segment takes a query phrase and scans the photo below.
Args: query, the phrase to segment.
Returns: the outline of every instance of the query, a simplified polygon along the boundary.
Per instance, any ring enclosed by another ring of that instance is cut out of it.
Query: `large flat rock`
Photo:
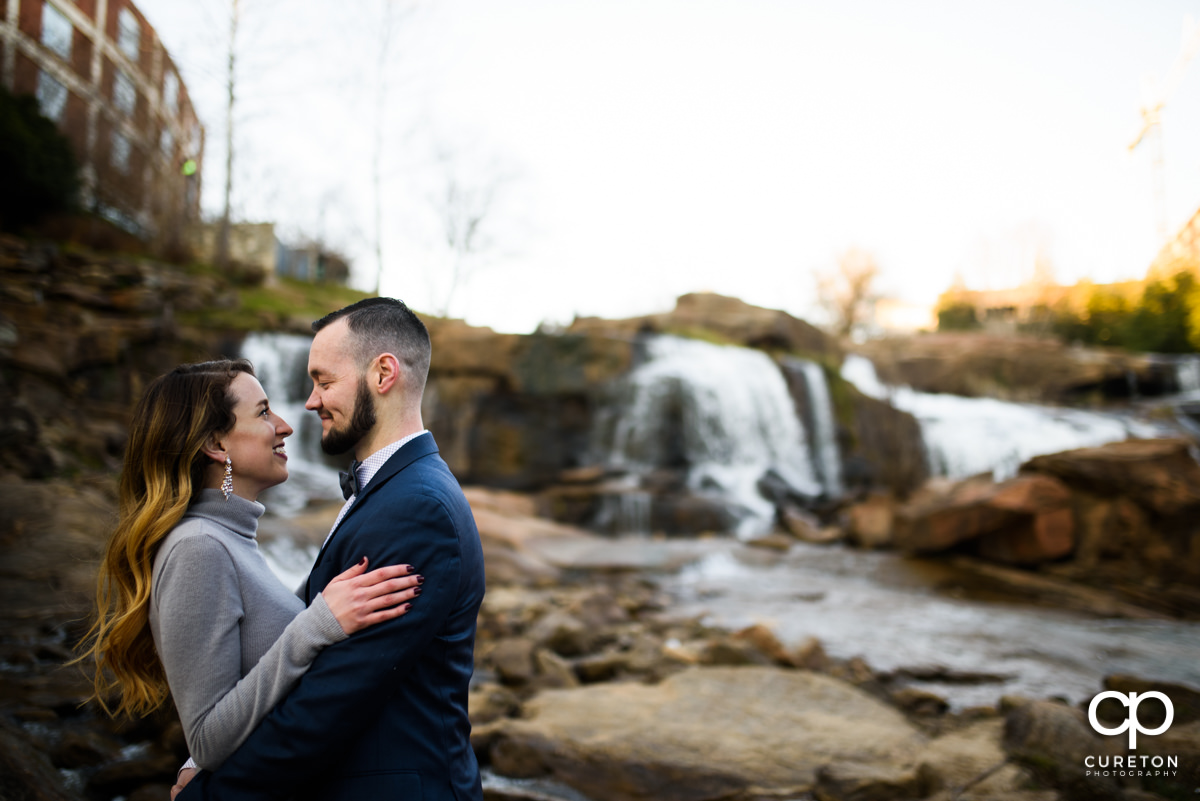
[[[927,741],[899,712],[849,684],[817,673],[762,667],[689,668],[656,685],[610,684],[544,692],[526,704],[523,719],[504,721],[491,733],[493,766],[506,775],[551,775],[599,801],[701,801],[736,796],[745,792],[802,793],[812,788],[818,767],[836,761],[890,767],[910,765]]]

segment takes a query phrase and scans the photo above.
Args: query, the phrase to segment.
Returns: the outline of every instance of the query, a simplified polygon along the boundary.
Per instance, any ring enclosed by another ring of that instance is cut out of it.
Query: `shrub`
[[[974,305],[965,302],[958,301],[948,303],[938,309],[938,331],[958,331],[979,329],[981,325]]]

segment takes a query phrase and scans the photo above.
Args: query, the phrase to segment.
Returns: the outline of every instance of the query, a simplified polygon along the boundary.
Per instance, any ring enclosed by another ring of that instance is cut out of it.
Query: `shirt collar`
[[[356,471],[360,493],[368,484],[381,467],[403,446],[414,439],[428,432],[427,428],[423,429],[386,446],[377,451],[358,464]]]

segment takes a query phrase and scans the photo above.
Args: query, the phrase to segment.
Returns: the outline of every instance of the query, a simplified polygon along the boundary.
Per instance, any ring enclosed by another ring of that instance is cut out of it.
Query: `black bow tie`
[[[357,469],[361,463],[356,460],[352,462],[351,466],[349,471],[339,471],[339,479],[344,498],[348,500],[352,496],[358,494],[360,488],[358,482]]]

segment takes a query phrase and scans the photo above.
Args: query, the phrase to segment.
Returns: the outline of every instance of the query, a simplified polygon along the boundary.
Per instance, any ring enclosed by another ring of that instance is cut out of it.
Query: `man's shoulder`
[[[363,500],[367,503],[392,504],[435,504],[443,506],[453,514],[469,510],[469,505],[459,483],[438,453],[433,451],[413,460],[394,473],[378,476],[381,486]]]

